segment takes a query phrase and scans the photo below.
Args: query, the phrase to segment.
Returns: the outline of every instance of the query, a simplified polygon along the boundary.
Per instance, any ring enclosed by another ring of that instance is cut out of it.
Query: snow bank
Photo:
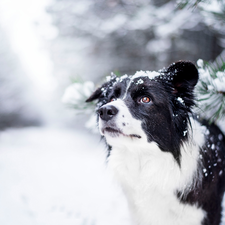
[[[77,131],[70,130],[42,128],[28,128],[19,130],[9,130],[0,134],[0,224],[9,225],[41,225],[45,224],[50,225],[111,225],[130,225],[126,202],[119,188],[114,185],[106,169],[104,146],[100,144],[100,137]]]

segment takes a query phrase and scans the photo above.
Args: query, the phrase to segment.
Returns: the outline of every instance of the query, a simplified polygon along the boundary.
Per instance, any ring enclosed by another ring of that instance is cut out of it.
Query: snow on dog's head
[[[193,90],[198,80],[198,72],[196,68],[191,62],[180,61],[171,65],[167,68],[158,72],[140,71],[132,76],[125,75],[119,78],[114,75],[88,98],[87,101],[88,102],[98,99],[97,108],[98,120],[100,133],[105,137],[107,142],[110,146],[135,144],[139,145],[143,143],[155,142],[162,151],[171,152],[175,159],[179,162],[180,156],[180,147],[184,141],[188,140],[188,113],[191,112],[191,108],[194,104]]]

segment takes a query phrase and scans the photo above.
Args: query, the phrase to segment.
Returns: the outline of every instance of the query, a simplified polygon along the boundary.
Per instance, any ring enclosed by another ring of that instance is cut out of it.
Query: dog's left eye
[[[143,97],[138,101],[142,103],[147,103],[151,102],[151,99],[150,98],[145,96],[146,97]]]

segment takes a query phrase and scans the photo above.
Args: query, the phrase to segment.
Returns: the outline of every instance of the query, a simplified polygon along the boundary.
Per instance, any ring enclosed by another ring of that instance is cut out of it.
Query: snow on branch
[[[62,102],[70,107],[74,109],[75,114],[88,114],[93,110],[94,110],[95,106],[94,104],[89,104],[84,101],[91,95],[94,90],[94,83],[90,81],[87,81],[83,83],[74,83],[67,87],[62,98]]]
[[[89,116],[89,120],[85,123],[86,128],[90,129],[93,133],[97,133],[97,128],[95,110],[96,106],[95,102],[87,103],[86,104],[86,99],[88,99],[93,92],[95,87],[93,82],[89,81],[87,81],[83,83],[76,82],[67,87],[62,98],[62,102],[68,106],[73,109],[73,110],[76,115],[80,114],[84,115],[84,114]]]
[[[199,106],[200,110],[200,114],[201,114],[212,122],[216,122],[219,120],[223,119],[225,116],[225,63],[222,59],[220,63],[216,62],[212,64],[205,62],[202,61],[204,60],[199,59],[197,63],[199,68],[200,80],[197,86],[197,93]]]

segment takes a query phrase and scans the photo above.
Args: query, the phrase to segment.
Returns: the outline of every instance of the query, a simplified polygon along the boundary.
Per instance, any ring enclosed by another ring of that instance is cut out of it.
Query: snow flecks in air
[[[221,134],[216,134],[216,135],[209,131],[211,130],[210,125],[209,127],[205,127],[205,133],[204,131],[205,137],[205,144],[202,148],[199,154],[199,157],[200,161],[203,161],[203,166],[202,170],[203,176],[205,179],[209,179],[214,182],[215,177],[222,176],[224,173],[224,167],[225,169],[224,160],[224,154],[220,151],[221,147],[221,140],[224,136]],[[209,160],[205,161],[204,161],[205,156]]]

